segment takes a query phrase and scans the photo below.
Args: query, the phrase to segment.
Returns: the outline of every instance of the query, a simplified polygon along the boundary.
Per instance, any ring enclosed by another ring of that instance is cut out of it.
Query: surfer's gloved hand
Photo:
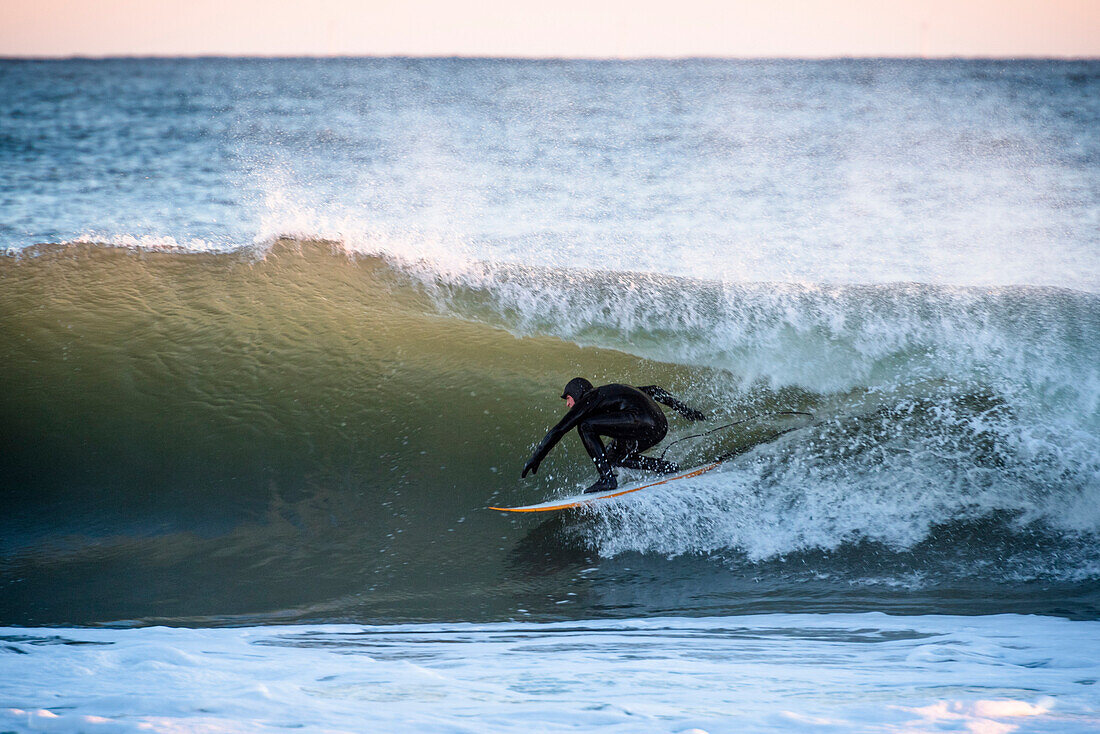
[[[521,474],[521,478],[525,478],[528,473],[536,474],[540,463],[536,456],[532,456],[526,463]]]
[[[697,409],[691,408],[687,408],[682,413],[686,418],[694,422],[707,420],[706,415]]]

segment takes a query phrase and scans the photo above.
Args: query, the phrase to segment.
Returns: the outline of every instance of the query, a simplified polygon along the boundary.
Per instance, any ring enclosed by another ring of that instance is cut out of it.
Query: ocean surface
[[[1100,61],[521,61],[461,59],[135,59],[0,62],[0,730],[417,731],[1094,731],[1100,728]],[[659,384],[710,416],[702,425],[671,416],[666,455],[690,467],[729,450],[740,454],[715,471],[584,512],[551,517],[509,516],[486,509],[574,494],[596,475],[576,436],[567,437],[532,478],[518,476],[531,450],[562,414],[561,386],[576,374],[598,383]]]

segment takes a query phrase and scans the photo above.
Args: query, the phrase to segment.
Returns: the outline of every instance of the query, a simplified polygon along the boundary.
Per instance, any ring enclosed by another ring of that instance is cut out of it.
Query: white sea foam
[[[1100,531],[1100,525],[1075,514],[1078,504],[1086,501],[1075,493],[1049,493],[1037,502],[1034,486],[1001,479],[966,485],[970,466],[906,464],[902,459],[890,458],[837,466],[792,452],[763,450],[724,469],[625,501],[603,503],[580,529],[586,541],[604,557],[632,551],[665,555],[711,554],[733,549],[755,562],[809,550],[831,550],[867,540],[900,552],[932,539],[937,524],[979,521],[999,512],[1013,518],[1013,528],[1025,527],[1030,523],[1064,532],[1065,552],[1056,563],[1038,553],[1021,555],[1004,567],[984,569],[980,559],[965,555],[965,567],[952,570],[961,576],[997,577],[1017,581],[1047,578],[1065,581],[1095,578],[1096,566],[1088,539]],[[1082,492],[1093,502],[1100,500],[1096,486]],[[951,563],[931,553],[927,564]],[[1083,533],[1078,550],[1072,550],[1074,533]],[[1072,524],[1077,527],[1071,532],[1062,527]],[[848,569],[854,579],[860,572]]]
[[[259,627],[234,629],[1,629],[0,728],[10,731],[166,731],[254,732],[274,730],[456,732],[579,731],[680,732],[855,731],[1086,732],[1100,727],[1100,623],[1010,615],[986,617],[892,617],[879,614],[773,615],[718,618],[661,618],[559,623]]]
[[[71,241],[76,244],[87,244],[102,245],[148,251],[205,253],[218,252],[226,252],[238,249],[238,245],[216,242],[200,238],[191,238],[180,240],[168,235],[142,235],[120,234],[109,235],[92,232],[86,232]]]

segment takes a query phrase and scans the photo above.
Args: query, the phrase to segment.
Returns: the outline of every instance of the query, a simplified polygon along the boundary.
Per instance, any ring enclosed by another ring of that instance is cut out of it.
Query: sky
[[[359,55],[558,57],[624,58],[709,56],[744,57],[922,56],[927,57],[1100,57],[1100,0],[583,0],[408,0],[404,2],[372,0],[0,0],[0,56]]]

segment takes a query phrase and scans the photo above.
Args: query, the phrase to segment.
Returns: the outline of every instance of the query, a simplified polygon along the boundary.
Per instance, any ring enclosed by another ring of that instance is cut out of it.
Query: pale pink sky
[[[1100,0],[726,0],[486,0],[482,2],[337,0],[0,0],[0,56],[207,55],[426,55],[564,57],[796,56],[801,57],[866,56],[1013,56],[1100,57]]]

